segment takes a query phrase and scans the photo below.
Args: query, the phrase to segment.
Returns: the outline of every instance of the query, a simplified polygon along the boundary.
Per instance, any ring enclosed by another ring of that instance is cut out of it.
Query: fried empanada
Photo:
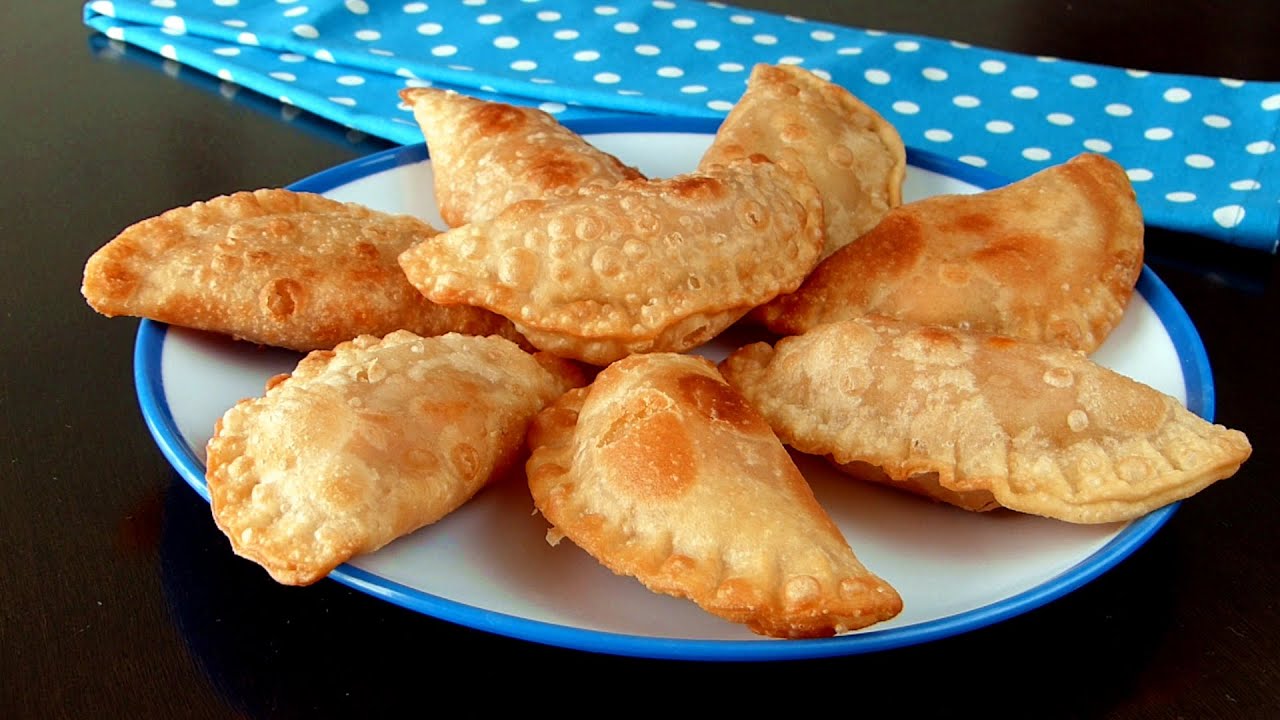
[[[1096,364],[1078,351],[991,335],[911,325],[886,318],[870,317],[823,325],[803,335],[742,347],[720,365],[725,377],[762,413],[784,442],[801,451],[830,457],[836,464],[860,472],[865,464],[880,468],[893,483],[910,483],[914,490],[973,510],[992,502],[1014,510],[1079,523],[1126,521],[1193,494],[1235,472],[1252,451],[1245,434],[1200,419],[1170,396]],[[961,496],[929,492],[932,486]]]
[[[230,540],[236,553],[261,565],[281,584],[311,584],[356,555],[372,552],[399,537],[434,522],[461,506],[502,470],[518,460],[533,415],[567,389],[584,382],[580,372],[569,363],[543,354],[531,356],[506,339],[449,334],[428,339],[400,330],[380,339],[366,335],[305,357],[291,375],[272,379],[264,397],[241,401],[221,418],[207,447],[207,478],[215,521]]]
[[[781,637],[815,637],[854,630],[895,616],[903,607],[897,591],[861,565],[837,527],[819,505],[785,449],[756,412],[725,383],[708,360],[687,354],[634,355],[605,368],[590,387],[571,391],[539,415],[530,431],[529,485],[537,508],[554,527],[547,536],[554,545],[563,534],[617,574],[633,576],[652,591],[690,599],[706,610],[762,634]]]
[[[754,67],[745,92],[725,120],[700,164],[720,164],[759,153],[776,162],[796,162],[804,167],[818,189],[824,203],[827,240],[822,259],[871,230],[890,209],[902,203],[901,189],[906,167],[905,147],[895,127],[844,88],[797,66],[774,66],[761,64]]]
[[[753,315],[778,334],[799,334],[819,324],[876,313],[920,324],[939,325],[1051,343],[1089,353],[1096,349],[1119,322],[1142,269],[1144,223],[1131,185],[1122,167],[1101,155],[1085,154],[1003,188],[974,195],[938,196],[903,205],[889,212],[871,232],[823,261],[797,292],[774,301]]]
[[[227,334],[255,343],[304,351],[326,349],[363,334],[380,335],[402,328],[426,336],[454,331],[477,335],[498,334],[517,340],[521,339],[507,320],[479,308],[439,306],[427,300],[404,278],[396,257],[414,243],[435,236],[438,231],[416,218],[381,213],[356,204],[337,202],[317,195],[278,189],[267,189],[224,196],[169,211],[131,226],[93,255],[86,264],[82,292],[91,306],[101,314],[144,317],[175,325]]]
[[[455,228],[406,251],[399,260],[410,281],[436,303],[478,305],[509,318],[533,346],[601,366],[633,352],[682,351],[707,341],[754,307],[797,287],[815,263],[823,243],[821,200],[803,172],[792,174],[763,159],[748,159],[661,181],[626,181],[609,188],[582,188],[573,197],[519,202],[493,220]]]
[[[407,88],[399,94],[410,107],[425,137],[432,162],[436,200],[444,221],[452,227],[491,219],[512,203],[525,199],[540,198],[586,186],[608,186],[627,179],[643,179],[642,173],[598,149],[539,109],[482,100],[435,88]]]

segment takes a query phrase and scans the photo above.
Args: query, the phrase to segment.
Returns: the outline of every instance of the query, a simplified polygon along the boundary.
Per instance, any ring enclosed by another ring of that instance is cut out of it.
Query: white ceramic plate
[[[944,637],[1020,614],[1073,590],[1113,566],[1149,538],[1174,511],[1172,506],[1128,524],[1080,526],[1011,513],[973,514],[842,477],[817,460],[796,457],[818,496],[864,564],[900,590],[905,608],[897,618],[864,631],[826,640],[772,641],[705,613],[687,601],[650,593],[633,579],[614,575],[568,541],[552,548],[544,540],[546,521],[534,514],[527,488],[520,481],[491,487],[448,518],[335,570],[331,578],[416,611],[494,633],[565,647],[636,656],[732,660],[800,658],[869,652]],[[260,395],[269,376],[291,370],[300,356],[144,320],[136,344],[136,381],[145,418],[161,448],[187,482],[207,499],[203,452],[217,418],[241,398]],[[1198,335],[1182,308],[1149,269],[1145,269],[1121,324],[1093,359],[1178,398],[1202,416],[1211,417],[1213,400],[1210,372]],[[386,151],[303,180],[291,187],[392,212],[411,213],[443,227],[433,200],[431,167],[423,146]],[[657,178],[691,170],[712,137],[714,122],[637,119],[575,126],[597,145]],[[908,201],[939,193],[966,193],[997,184],[994,179],[970,167],[913,151],[905,188]],[[699,351],[718,359],[734,347],[719,339]]]

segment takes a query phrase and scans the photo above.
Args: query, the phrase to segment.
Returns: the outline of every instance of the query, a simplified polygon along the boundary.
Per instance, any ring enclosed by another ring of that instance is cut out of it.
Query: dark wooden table
[[[489,635],[416,614],[327,581],[302,589],[277,586],[257,567],[233,556],[203,502],[166,463],[143,425],[132,384],[134,320],[98,318],[77,292],[86,256],[126,225],[164,210],[239,189],[277,186],[387,145],[326,126],[294,123],[134,64],[95,58],[74,2],[4,3],[0,142],[0,339],[5,351],[0,374],[0,718],[294,717],[428,714],[456,696],[464,703],[609,713],[624,707],[675,709],[691,698],[713,710],[782,706],[788,714],[883,712],[891,717],[989,715],[1022,717],[1280,718],[1280,625],[1277,533],[1277,321],[1280,297],[1275,258],[1185,235],[1150,229],[1147,262],[1166,281],[1199,328],[1217,377],[1217,420],[1249,433],[1255,453],[1239,474],[1187,502],[1148,544],[1100,579],[1049,605],[995,626],[929,644],[864,656],[772,664],[679,663],[593,655]],[[861,26],[935,35],[1004,49],[1155,70],[1280,80],[1280,11],[1274,2],[949,2],[742,3]]]

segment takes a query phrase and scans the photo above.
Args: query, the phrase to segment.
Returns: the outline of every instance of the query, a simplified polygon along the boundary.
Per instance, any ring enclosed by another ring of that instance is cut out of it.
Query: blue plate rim
[[[1176,502],[1134,521],[1097,552],[1039,586],[975,610],[904,627],[864,631],[838,637],[797,641],[743,640],[699,640],[634,636],[553,624],[478,608],[411,588],[346,563],[328,575],[340,583],[412,611],[482,631],[541,644],[598,653],[656,659],[711,661],[760,661],[812,659],[883,651],[950,637],[994,624],[1038,608],[1090,582],[1132,554],[1164,525],[1180,505]],[[134,346],[134,382],[145,424],[165,457],[200,496],[210,501],[202,463],[184,440],[169,409],[160,370],[167,325],[143,319]],[[1212,422],[1215,399],[1211,369],[1202,340],[1188,314],[1159,277],[1144,265],[1136,287],[1158,316],[1172,340],[1182,368],[1189,410]],[[287,186],[294,191],[322,193],[372,174],[424,160],[428,157],[424,143],[393,148],[322,171]],[[720,121],[714,118],[597,118],[566,124],[581,134],[624,132],[714,133]],[[930,152],[908,148],[909,164],[985,188],[999,187],[1008,181],[987,171]]]

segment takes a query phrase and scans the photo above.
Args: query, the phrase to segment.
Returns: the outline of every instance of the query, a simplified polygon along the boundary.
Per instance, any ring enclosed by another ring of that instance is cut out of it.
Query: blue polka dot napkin
[[[107,35],[371,134],[406,144],[422,141],[416,124],[395,93],[404,86],[437,85],[492,99],[539,106],[564,120],[631,113],[719,117],[733,106],[754,63],[798,63],[848,88],[897,126],[906,144],[1016,179],[1085,151],[1107,154],[1128,169],[1148,223],[1275,253],[1280,235],[1280,83],[1153,73],[1013,54],[941,40],[832,25],[692,0],[609,0],[607,4],[561,0],[435,0],[424,2],[345,0],[95,0],[85,5],[85,24]]]

